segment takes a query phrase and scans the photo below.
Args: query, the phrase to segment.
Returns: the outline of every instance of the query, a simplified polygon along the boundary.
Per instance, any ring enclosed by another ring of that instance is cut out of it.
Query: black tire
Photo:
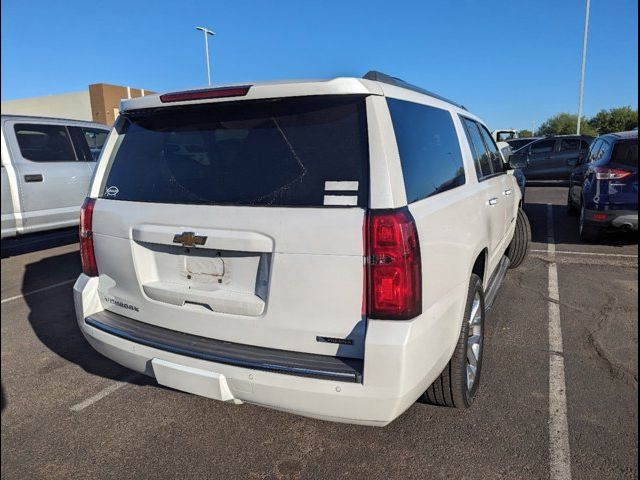
[[[585,209],[583,205],[580,210],[579,233],[580,239],[585,242],[590,243],[594,243],[598,241],[601,237],[601,233],[599,229],[586,223],[585,216]]]
[[[477,275],[472,274],[468,291],[467,301],[460,334],[453,356],[441,374],[423,394],[418,401],[435,405],[456,408],[467,408],[471,406],[479,386],[482,367],[482,359],[484,348],[485,302],[482,281]],[[469,322],[476,294],[479,298],[480,327],[479,352],[476,367],[475,378],[470,389],[467,380],[467,346],[469,338],[470,323]]]
[[[567,207],[566,211],[569,216],[575,216],[578,214],[578,210],[577,206],[573,203],[571,196],[571,189],[569,189],[567,201]]]
[[[528,252],[531,239],[531,227],[527,216],[523,209],[519,208],[517,217],[515,230],[513,238],[506,252],[506,255],[510,260],[509,268],[517,268],[524,260]]]

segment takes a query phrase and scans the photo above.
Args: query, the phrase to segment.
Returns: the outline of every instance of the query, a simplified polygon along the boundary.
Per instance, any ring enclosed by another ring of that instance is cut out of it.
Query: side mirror
[[[523,169],[527,167],[528,166],[528,162],[527,158],[528,157],[523,154],[514,154],[516,155],[512,155],[509,159],[509,164],[512,169]]]

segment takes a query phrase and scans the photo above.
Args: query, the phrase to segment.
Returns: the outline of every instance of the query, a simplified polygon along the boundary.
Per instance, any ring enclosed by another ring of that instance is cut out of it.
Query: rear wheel
[[[587,224],[586,219],[586,212],[583,204],[580,211],[579,234],[581,240],[587,242],[597,242],[600,237],[600,230],[596,227]]]
[[[481,279],[475,274],[471,276],[466,306],[460,334],[453,356],[444,370],[420,398],[423,402],[437,405],[458,408],[468,408],[472,404],[479,385],[482,363],[485,315],[485,300]]]
[[[522,208],[519,208],[517,217],[515,230],[513,238],[506,252],[506,255],[510,261],[509,268],[517,268],[522,263],[526,256],[528,251],[531,238],[531,230],[528,218],[526,214]]]

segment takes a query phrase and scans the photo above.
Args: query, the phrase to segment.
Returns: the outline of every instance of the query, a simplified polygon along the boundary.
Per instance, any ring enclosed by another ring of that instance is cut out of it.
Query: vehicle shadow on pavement
[[[552,210],[554,222],[554,239],[556,244],[571,245],[591,245],[579,239],[579,220],[577,216],[572,216],[567,213],[566,205],[552,205]],[[531,224],[532,238],[532,242],[539,243],[547,243],[547,204],[525,203],[524,207]],[[597,243],[598,245],[615,246],[619,247],[638,244],[638,236],[637,232],[605,232]]]
[[[44,292],[25,296],[24,299],[29,308],[28,321],[40,342],[60,357],[79,366],[88,373],[111,379],[120,381],[126,378],[128,382],[140,385],[155,384],[153,380],[141,375],[131,376],[131,371],[102,356],[88,344],[77,325],[71,285],[64,285]],[[79,256],[76,251],[45,258],[36,262],[26,265],[22,285],[22,294],[33,291],[33,285],[41,282],[42,277],[50,274],[62,265],[77,264],[77,271],[80,271]],[[56,364],[46,368],[57,368]]]
[[[2,240],[1,254],[1,258],[6,258],[61,246],[72,244],[78,242],[78,227],[70,228],[41,233],[29,234],[14,238],[6,238]]]

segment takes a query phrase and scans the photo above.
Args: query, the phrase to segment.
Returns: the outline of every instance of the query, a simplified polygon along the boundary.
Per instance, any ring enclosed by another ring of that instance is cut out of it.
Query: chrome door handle
[[[512,190],[510,189],[508,189],[504,191],[504,195],[508,195],[507,196],[512,194]]]
[[[498,198],[496,197],[489,199],[488,204],[491,206],[495,206],[498,202]]]

